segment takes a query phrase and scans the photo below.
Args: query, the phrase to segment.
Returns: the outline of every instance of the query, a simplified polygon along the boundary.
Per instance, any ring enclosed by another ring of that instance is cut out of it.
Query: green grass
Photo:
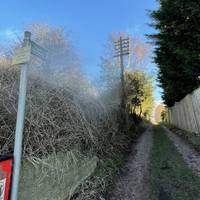
[[[148,127],[148,123],[146,122],[142,122],[139,124],[137,124],[137,128],[130,129],[127,133],[126,137],[121,137],[121,135],[119,136],[119,140],[116,136],[115,140],[117,140],[112,142],[114,144],[110,150],[109,153],[104,154],[99,160],[97,167],[94,172],[92,176],[85,182],[79,190],[77,190],[72,199],[75,200],[80,199],[87,200],[91,199],[100,200],[106,200],[110,198],[110,192],[112,191],[115,184],[116,178],[118,177],[120,170],[124,165],[126,161],[126,159],[131,151],[131,147],[136,141],[140,134]],[[82,190],[81,194],[80,190]],[[115,144],[117,143],[118,145]],[[108,148],[107,151],[108,153]]]
[[[191,136],[190,138],[189,136],[189,141],[194,147],[197,151],[200,151],[200,136]]]
[[[183,130],[176,127],[167,123],[161,123],[168,128],[174,133],[178,135],[191,145],[196,151],[200,152],[200,135],[198,135],[194,133]]]
[[[108,195],[110,190],[112,190],[117,177],[118,177],[120,169],[123,167],[126,161],[126,159],[131,151],[118,151],[116,154],[116,152],[112,154],[112,158],[107,158],[103,159],[101,163],[99,163],[99,167],[95,170],[95,175],[100,178],[104,180],[105,187],[107,192],[105,192],[105,199],[109,199],[109,197]],[[130,150],[132,145],[136,142],[139,136],[148,128],[149,124],[149,123],[145,121],[142,121],[137,125],[136,130],[132,131],[129,132],[129,141],[127,141],[129,144],[129,150]]]
[[[193,148],[199,152],[200,152],[200,136],[195,134],[195,133],[188,132],[183,130],[181,130],[175,127],[171,126],[168,125],[169,129],[173,132],[177,134],[187,141],[190,145],[192,145]]]
[[[151,200],[200,200],[200,178],[194,175],[183,160],[181,156],[177,151],[175,147],[172,143],[164,133],[164,131],[161,127],[157,126],[154,129],[154,142],[152,151],[151,170],[150,185],[152,193]]]

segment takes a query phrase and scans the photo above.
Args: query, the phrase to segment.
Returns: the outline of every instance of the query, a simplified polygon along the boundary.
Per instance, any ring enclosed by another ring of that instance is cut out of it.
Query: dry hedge
[[[118,112],[114,109],[108,109],[96,98],[84,92],[78,92],[67,86],[67,84],[59,84],[53,83],[48,80],[44,79],[40,76],[35,76],[30,73],[29,76],[27,97],[26,104],[26,112],[23,147],[23,155],[26,157],[42,157],[54,152],[61,152],[73,149],[95,153],[101,157],[105,154],[110,152],[114,145],[121,147],[122,143],[119,142],[125,138],[119,136],[120,140],[118,141],[118,126],[119,118]],[[19,69],[11,67],[1,67],[0,68],[0,152],[3,154],[13,151],[13,147],[17,110],[17,105],[19,81]]]

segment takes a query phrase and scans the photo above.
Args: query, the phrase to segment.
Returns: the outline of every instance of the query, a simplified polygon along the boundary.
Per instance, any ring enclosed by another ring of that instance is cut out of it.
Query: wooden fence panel
[[[199,88],[193,92],[194,93],[189,94],[183,99],[179,102],[175,103],[176,104],[172,107],[168,109],[168,122],[173,125],[177,126],[177,127],[187,131],[197,133],[195,134],[200,134],[200,88]]]

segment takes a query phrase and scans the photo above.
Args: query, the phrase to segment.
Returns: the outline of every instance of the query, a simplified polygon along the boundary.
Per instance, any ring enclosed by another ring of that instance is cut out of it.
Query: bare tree
[[[139,70],[141,71],[146,69],[147,65],[147,61],[150,54],[150,46],[139,37],[135,36],[130,37],[130,54],[128,60],[127,68],[130,70],[136,71]]]
[[[138,37],[133,37],[135,36],[128,35],[125,33],[112,33],[109,37],[107,42],[105,46],[105,50],[104,54],[101,58],[101,76],[102,90],[104,91],[104,95],[107,102],[114,103],[115,105],[119,105],[120,101],[120,73],[119,60],[115,58],[114,57],[114,41],[115,41],[121,36],[125,36],[130,38],[130,55],[125,59],[124,60],[125,72],[127,69],[130,71],[144,70],[145,68],[147,59],[150,52],[150,50],[149,46]]]
[[[45,64],[45,66],[43,62],[42,67],[43,69],[48,76],[54,76],[61,73],[64,73],[75,70],[80,69],[80,60],[76,50],[70,38],[70,33],[68,32],[64,29],[63,28],[51,27],[47,25],[38,23],[34,23],[36,24],[31,24],[28,28],[31,32],[33,36],[33,40],[40,45],[46,49],[48,53],[47,60]]]

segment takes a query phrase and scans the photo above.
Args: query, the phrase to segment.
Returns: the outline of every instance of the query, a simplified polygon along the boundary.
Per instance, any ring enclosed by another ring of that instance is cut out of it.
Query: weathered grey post
[[[14,168],[12,184],[11,199],[12,200],[17,200],[18,198],[19,183],[20,177],[21,159],[22,155],[22,151],[23,131],[24,126],[25,108],[26,93],[27,87],[27,79],[28,63],[25,63],[21,64],[20,84],[19,91],[18,104],[17,119],[15,137],[14,156]],[[24,34],[24,39],[23,46],[25,47],[31,45],[31,33],[26,31]]]
[[[115,42],[115,56],[113,57],[118,57],[120,58],[121,76],[121,106],[123,117],[125,121],[126,127],[128,124],[128,116],[126,110],[126,94],[125,87],[124,72],[124,68],[123,57],[130,54],[129,44],[131,39],[127,38],[124,39],[120,36],[119,40]]]

